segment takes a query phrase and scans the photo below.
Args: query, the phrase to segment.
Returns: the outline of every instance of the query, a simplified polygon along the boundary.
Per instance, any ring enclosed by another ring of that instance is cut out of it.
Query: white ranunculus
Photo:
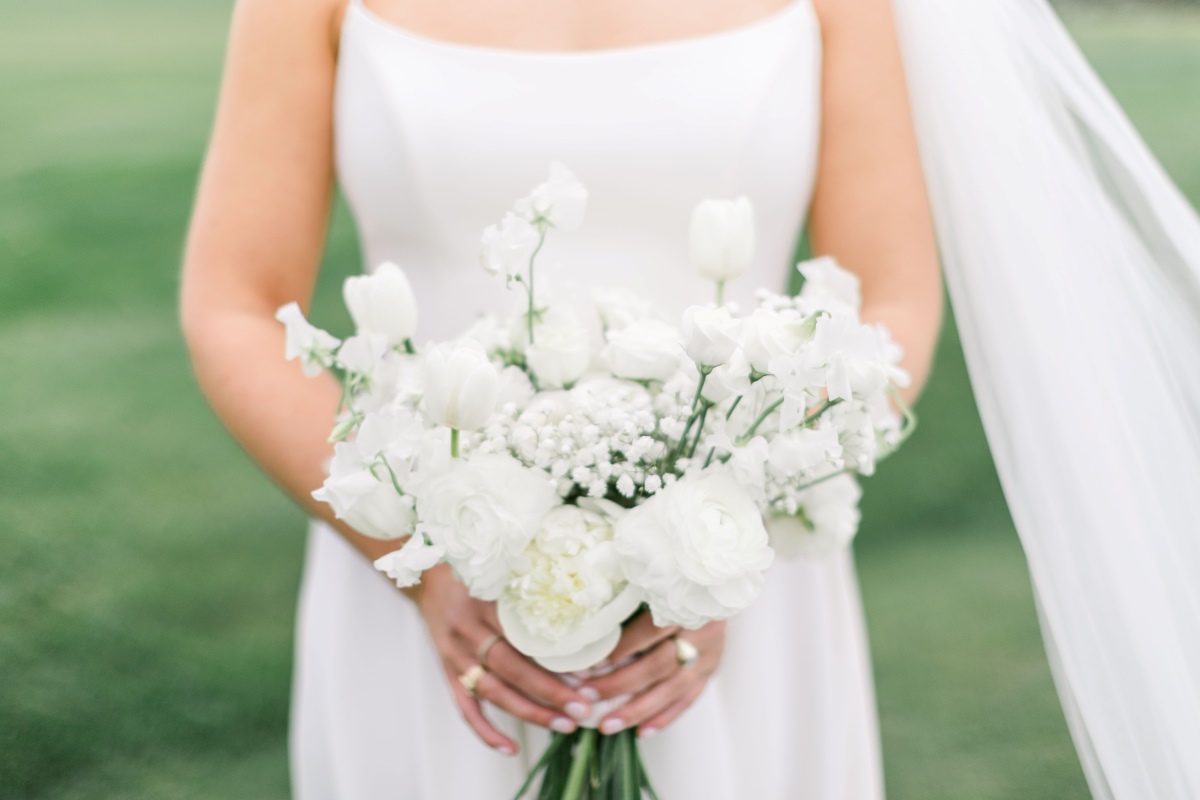
[[[707,377],[702,392],[704,398],[713,403],[721,403],[728,399],[746,395],[751,389],[750,379],[751,367],[743,352],[738,348],[728,361],[712,370]]]
[[[515,206],[515,212],[533,224],[537,219],[544,219],[556,228],[566,231],[576,228],[581,224],[586,208],[588,193],[583,184],[561,163],[552,161],[548,180],[534,188],[530,195],[518,201]]]
[[[752,312],[743,322],[739,338],[742,349],[753,370],[761,374],[770,374],[770,360],[778,356],[795,354],[808,338],[803,320],[787,314],[760,308]]]
[[[856,316],[861,306],[861,291],[859,278],[853,273],[840,266],[834,258],[825,256],[797,264],[797,269],[803,276],[805,280],[798,297],[799,302],[810,312],[820,309],[836,313],[847,313]]]
[[[601,354],[605,363],[616,377],[634,380],[666,380],[680,368],[684,354],[679,330],[667,323],[650,319],[635,322],[621,329],[608,331],[606,345]]]
[[[418,320],[417,303],[410,285],[402,269],[391,262],[384,262],[372,274],[348,277],[343,285],[343,297],[359,334],[384,336],[391,346],[400,345],[415,333]]]
[[[286,360],[300,359],[303,371],[309,377],[318,376],[323,368],[332,363],[333,353],[341,343],[336,337],[310,324],[305,318],[297,303],[291,302],[279,308],[276,314],[276,319],[285,325],[286,338],[285,349]]]
[[[612,540],[613,533],[611,519],[595,510],[566,504],[550,511],[525,552],[530,568],[513,578],[498,602],[498,610],[507,640],[522,652],[559,671],[587,668],[608,654],[619,636],[621,623],[640,603],[640,592],[627,592]]]
[[[598,287],[591,290],[590,295],[606,330],[618,330],[640,320],[661,318],[657,307],[643,295],[622,287]]]
[[[485,270],[491,274],[502,274],[509,279],[524,275],[528,269],[531,257],[538,244],[540,237],[537,231],[527,220],[516,214],[509,212],[498,225],[492,225],[484,230],[481,240],[481,264]]]
[[[755,242],[755,229],[752,206],[745,196],[732,200],[705,200],[698,204],[692,214],[689,236],[690,257],[693,266],[702,277],[721,283],[742,275],[749,267],[753,258]]]
[[[619,519],[615,528],[614,540],[626,578],[644,591],[656,624],[696,628],[712,620],[725,619],[750,605],[764,584],[764,573],[774,557],[758,506],[745,490],[724,469],[712,468],[680,479]]]
[[[728,362],[740,345],[737,338],[741,323],[732,317],[727,308],[696,305],[687,308],[683,313],[681,328],[685,352],[699,367],[716,367]]]
[[[433,544],[446,547],[445,559],[475,597],[485,600],[497,599],[517,568],[525,563],[524,551],[537,532],[548,512],[561,503],[545,472],[525,467],[511,456],[484,454],[454,461],[436,475],[422,480],[415,486],[416,506],[420,521],[418,531],[425,534]]]
[[[419,583],[424,571],[434,566],[442,560],[445,550],[442,546],[429,544],[422,535],[414,535],[401,548],[378,559],[373,563],[376,569],[383,572],[401,588],[410,587]]]
[[[802,557],[816,559],[824,558],[847,546],[856,534],[861,517],[858,505],[862,491],[852,475],[842,475],[819,483],[800,493],[801,512],[795,516],[770,516],[766,524],[770,534],[772,545],[782,558]]]
[[[525,353],[527,365],[537,378],[540,387],[557,389],[572,384],[586,373],[591,361],[591,346],[589,331],[577,321],[574,316],[562,310],[551,307],[535,326],[533,344],[526,346]]]
[[[484,425],[495,408],[498,395],[499,379],[496,367],[491,363],[481,345],[472,340],[461,340],[452,346],[432,348],[424,356],[424,410],[433,423],[460,430],[474,430]]]
[[[374,473],[369,466],[376,461],[376,454],[363,454],[358,442],[337,443],[330,465],[330,473],[322,486],[311,494],[316,499],[329,504],[338,518],[363,535],[380,539],[395,539],[412,533],[415,521],[412,497],[398,493],[385,469],[377,468]]]

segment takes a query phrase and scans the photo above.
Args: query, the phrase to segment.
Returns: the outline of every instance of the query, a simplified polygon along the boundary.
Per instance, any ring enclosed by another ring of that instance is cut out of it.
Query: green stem
[[[759,416],[750,427],[738,440],[739,443],[744,445],[754,436],[757,430],[766,419],[783,404],[784,398],[781,397],[766,408]]]
[[[412,342],[411,338],[406,338],[403,343],[404,349],[407,354],[415,354],[416,352],[415,348]]]
[[[580,735],[578,744],[573,756],[572,765],[560,800],[580,800],[583,792],[585,781],[589,773],[591,759],[596,742],[597,732],[595,728],[585,728]]]
[[[527,321],[529,344],[534,344],[534,322],[535,310],[534,287],[534,261],[538,253],[543,246],[548,228],[544,226],[538,226],[541,228],[539,242],[532,252],[529,260],[527,285],[528,299],[528,317]]]
[[[716,303],[718,307],[723,305],[723,301],[725,285],[725,281],[717,281]]]
[[[706,402],[701,411],[696,429],[695,436],[688,454],[688,458],[693,458],[703,432],[706,416],[711,404]]]
[[[697,388],[692,403],[691,411],[687,422],[679,440],[677,448],[673,451],[671,461],[678,459],[686,447],[689,434],[698,417],[698,413],[702,399],[702,392],[708,375],[712,369],[708,367],[699,367],[700,375]],[[707,404],[703,409],[707,411]]]
[[[451,454],[453,458],[459,458],[459,430],[451,427]]]
[[[819,409],[804,420],[802,424],[803,427],[810,427],[813,423],[817,422],[824,413],[843,402],[842,397],[834,400],[827,400]]]
[[[734,412],[742,400],[744,396],[740,395],[734,399],[734,400],[726,414],[726,421],[730,420]]]

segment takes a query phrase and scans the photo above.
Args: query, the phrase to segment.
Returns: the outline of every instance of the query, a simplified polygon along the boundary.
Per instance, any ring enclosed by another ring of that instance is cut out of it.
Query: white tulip
[[[541,388],[562,388],[572,384],[585,374],[591,362],[591,344],[588,330],[577,322],[574,316],[561,310],[551,308],[534,327],[534,343],[525,348],[526,363],[536,377]]]
[[[418,318],[416,299],[403,270],[391,262],[385,262],[374,273],[347,278],[343,285],[344,300],[360,335],[383,335],[391,346],[400,345],[413,336],[416,330]]]
[[[333,353],[341,343],[336,337],[310,324],[305,318],[297,303],[291,302],[279,308],[276,314],[276,319],[285,325],[285,357],[288,361],[299,358],[305,375],[312,377],[319,375],[322,369],[332,363]]]
[[[445,555],[444,546],[428,544],[423,535],[414,535],[401,548],[378,559],[373,563],[376,569],[383,572],[401,588],[411,587],[419,583],[423,572],[439,563]]]
[[[680,368],[684,355],[679,331],[668,323],[647,319],[638,321],[618,330],[610,330],[607,335],[607,344],[601,354],[603,359],[614,376],[634,380],[652,380],[663,381],[669,378]]]
[[[755,232],[753,211],[749,200],[743,196],[733,200],[705,200],[698,204],[692,214],[689,235],[690,260],[693,266],[700,275],[721,284],[744,273],[752,263],[755,244]]]
[[[686,355],[700,368],[711,368],[719,366],[729,361],[739,345],[737,337],[740,327],[740,321],[734,319],[725,307],[697,306],[688,307],[683,313],[681,328]]]
[[[560,162],[551,162],[549,180],[534,188],[530,195],[518,201],[514,207],[517,213],[533,224],[542,218],[559,230],[570,230],[580,226],[585,212],[588,194],[582,183]]]
[[[503,274],[509,279],[524,275],[528,269],[530,260],[540,238],[536,229],[525,219],[510,211],[498,225],[492,225],[484,230],[481,240],[481,266],[492,275]]]
[[[452,346],[433,348],[424,356],[424,410],[430,421],[456,430],[474,430],[484,426],[495,407],[499,389],[499,374],[480,344],[472,340],[461,340]]]

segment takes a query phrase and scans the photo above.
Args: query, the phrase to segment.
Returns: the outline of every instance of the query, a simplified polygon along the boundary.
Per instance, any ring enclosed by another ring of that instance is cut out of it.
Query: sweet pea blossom
[[[688,307],[683,313],[681,328],[685,352],[698,367],[711,369],[727,362],[739,347],[737,336],[741,323],[734,319],[725,307],[697,306]]]
[[[276,319],[285,325],[286,338],[285,349],[285,360],[300,359],[304,374],[311,378],[320,374],[321,370],[332,362],[333,353],[341,343],[336,337],[310,324],[304,316],[297,303],[291,302],[279,308],[276,314]]]
[[[445,547],[428,543],[423,535],[413,535],[401,548],[374,561],[375,569],[383,572],[401,588],[407,588],[419,583],[423,572],[441,561],[445,553]]]
[[[480,344],[470,339],[464,339],[449,347],[432,348],[424,357],[424,409],[431,422],[457,430],[474,430],[484,425],[495,408],[499,387],[499,374]]]
[[[805,322],[796,313],[781,312],[760,308],[753,311],[743,322],[739,338],[741,348],[754,371],[760,374],[771,374],[770,360],[778,356],[795,354],[808,338]]]
[[[852,475],[841,475],[821,482],[800,493],[801,508],[798,514],[790,516],[769,515],[766,522],[772,545],[781,557],[790,559],[798,557],[817,559],[826,557],[848,545],[857,532],[861,516],[858,505],[862,493],[859,485]]]
[[[492,225],[484,230],[481,240],[481,265],[490,275],[502,274],[509,279],[524,275],[529,266],[530,259],[539,242],[539,234],[529,221],[510,211],[498,225]]]
[[[418,319],[417,305],[413,292],[404,272],[392,262],[385,262],[370,274],[347,278],[343,285],[343,297],[359,334],[384,336],[390,346],[401,345],[415,333]]]
[[[397,491],[386,468],[377,467],[378,455],[364,453],[356,441],[337,443],[330,465],[329,475],[321,487],[311,494],[316,499],[330,504],[336,516],[363,535],[380,539],[395,539],[412,533],[415,521],[413,498]]]
[[[600,355],[615,377],[637,380],[666,380],[679,369],[684,354],[679,330],[667,323],[652,319],[635,321],[622,329],[608,331],[607,344]]]
[[[797,300],[811,309],[821,309],[835,314],[846,313],[856,317],[861,305],[861,286],[859,278],[853,273],[841,267],[835,259],[828,255],[797,264],[797,269],[805,279]]]
[[[753,210],[749,200],[743,196],[733,200],[704,200],[696,206],[692,214],[689,235],[689,248],[691,263],[700,275],[721,284],[746,272],[752,262],[755,243],[755,232]]]
[[[515,203],[515,212],[529,222],[536,225],[539,220],[544,220],[559,230],[566,231],[574,229],[581,224],[586,208],[588,193],[582,183],[560,162],[551,162],[548,180],[534,188],[530,195]]]

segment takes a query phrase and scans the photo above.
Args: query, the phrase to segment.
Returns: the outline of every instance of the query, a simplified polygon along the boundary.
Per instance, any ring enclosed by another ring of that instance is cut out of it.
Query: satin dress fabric
[[[341,34],[335,105],[336,172],[357,224],[365,270],[391,259],[407,271],[420,307],[418,342],[447,339],[463,331],[481,311],[507,311],[516,298],[479,266],[479,234],[547,175],[549,161],[562,161],[590,190],[584,225],[568,233],[552,232],[539,258],[540,277],[557,292],[582,294],[591,286],[623,286],[657,302],[668,316],[712,297],[712,285],[693,274],[686,257],[690,212],[700,199],[746,195],[756,208],[757,248],[751,271],[729,284],[726,295],[747,308],[759,286],[780,290],[786,283],[815,179],[820,112],[821,42],[817,18],[808,0],[798,0],[765,18],[724,32],[661,43],[576,52],[518,51],[452,43],[416,34],[383,19],[358,0],[350,0]],[[311,524],[298,616],[290,753],[294,793],[299,800],[481,800],[511,797],[548,738],[547,732],[487,707],[487,714],[523,746],[513,758],[482,745],[460,715],[423,622],[416,609],[330,527]],[[883,796],[876,712],[866,636],[852,556],[847,552],[822,562],[776,560],[758,602],[729,622],[724,660],[698,700],[678,721],[641,744],[648,772],[661,798],[874,800]]]

